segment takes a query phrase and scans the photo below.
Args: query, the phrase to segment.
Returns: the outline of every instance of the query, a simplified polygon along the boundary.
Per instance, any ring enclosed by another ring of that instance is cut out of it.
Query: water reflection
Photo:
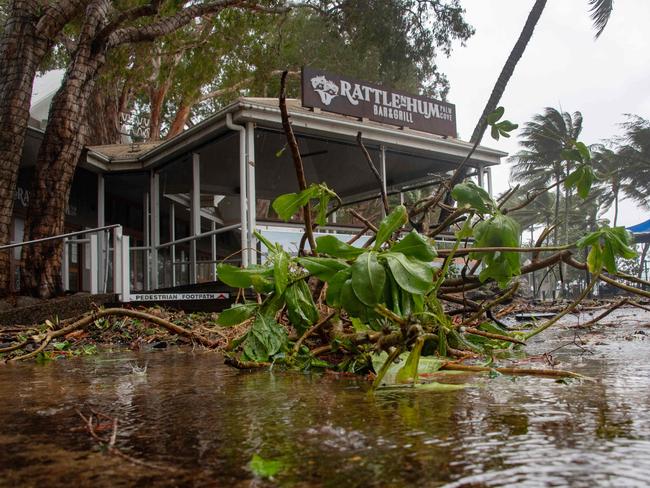
[[[215,354],[172,351],[159,353],[105,355],[39,365],[24,364],[0,368],[1,409],[0,460],[0,486],[70,484],[142,485],[249,486],[252,476],[246,465],[254,453],[283,461],[285,467],[274,483],[283,486],[579,486],[646,486],[650,471],[650,431],[648,342],[624,340],[624,331],[601,345],[590,345],[593,355],[576,356],[569,347],[557,354],[563,365],[599,379],[596,383],[563,384],[541,378],[471,377],[474,388],[444,393],[387,390],[370,397],[365,382],[329,376],[274,372],[241,372],[225,367]],[[120,421],[118,445],[124,452],[147,461],[179,467],[181,471],[173,477],[102,454],[83,431],[74,409],[85,405],[117,417]],[[552,340],[546,338],[531,349],[547,350],[567,339],[561,332]],[[134,372],[134,365],[143,366],[148,361],[146,375]],[[449,381],[468,379],[456,376]]]

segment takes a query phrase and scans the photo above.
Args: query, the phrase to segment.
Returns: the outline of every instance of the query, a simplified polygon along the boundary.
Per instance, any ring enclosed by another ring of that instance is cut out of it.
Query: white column
[[[150,189],[151,201],[150,206],[151,210],[150,217],[151,239],[150,250],[148,258],[151,266],[151,285],[150,289],[156,289],[159,287],[158,264],[158,250],[157,248],[160,244],[160,206],[159,183],[159,174],[152,170]]]
[[[118,295],[122,295],[122,271],[123,267],[122,262],[122,226],[113,229],[113,292]]]
[[[62,272],[62,287],[64,291],[68,291],[70,289],[69,282],[69,246],[68,248],[69,241],[66,237],[63,241],[63,249]]]
[[[246,123],[247,151],[247,188],[248,210],[248,238],[247,247],[249,247],[248,254],[248,264],[257,263],[257,253],[255,252],[257,245],[257,241],[253,234],[256,227],[256,190],[255,167],[255,128],[252,122]]]
[[[130,302],[130,262],[129,258],[130,254],[129,239],[129,235],[123,235],[121,241],[121,254],[123,258],[121,265],[122,265],[121,273],[120,273],[122,281],[121,288],[121,302]]]
[[[494,195],[493,194],[493,185],[492,180],[491,167],[487,167],[486,169],[485,167],[485,173],[487,181],[487,190],[490,196]]]
[[[170,212],[169,216],[170,222],[169,221],[170,231],[170,235],[169,237],[171,242],[175,241],[175,205],[172,201],[170,204]],[[172,245],[170,248],[171,269],[171,273],[172,279],[171,286],[176,286],[176,263],[175,265],[176,257],[176,246]]]
[[[477,173],[478,187],[479,185],[482,189],[484,186],[483,169],[483,165],[479,163],[478,167],[477,168]]]
[[[217,236],[212,234],[211,239],[211,260],[214,261],[210,264],[211,276],[211,280],[216,282],[216,264],[215,262],[217,258],[217,251],[216,246],[217,248],[216,242]],[[211,230],[214,231],[216,230],[216,222],[211,220]]]
[[[144,246],[149,249],[151,245],[151,229],[150,227],[151,215],[150,199],[151,191],[143,193],[143,206],[144,210],[143,215]],[[146,250],[143,262],[144,268],[144,286],[146,290],[151,290],[151,265],[147,251]],[[151,179],[150,181],[150,190],[151,188]]]
[[[105,274],[107,269],[108,259],[108,253],[106,247],[106,236],[104,232],[99,234],[98,245],[99,261],[97,275],[98,283],[102,284],[99,289],[103,292],[107,291],[103,285],[105,282]],[[105,226],[105,184],[103,174],[97,174],[97,227],[101,227]]]
[[[99,267],[98,250],[99,252],[98,243],[98,237],[96,233],[91,233],[89,237],[90,264],[89,275],[90,285],[89,290],[91,294],[97,294],[99,291]]]
[[[192,179],[191,202],[190,214],[191,222],[191,235],[195,236],[201,233],[200,210],[200,156],[196,153],[192,153]],[[190,283],[197,283],[197,242],[193,239],[190,246]]]

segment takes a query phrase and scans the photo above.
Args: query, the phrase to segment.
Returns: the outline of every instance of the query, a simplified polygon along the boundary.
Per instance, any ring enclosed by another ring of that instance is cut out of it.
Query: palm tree
[[[474,144],[479,144],[483,137],[487,124],[487,116],[497,108],[509,81],[533,34],[534,30],[545,7],[547,0],[536,0],[530,12],[525,24],[496,81],[490,96],[478,120],[470,140]],[[613,0],[588,0],[591,15],[596,31],[596,39],[601,35],[611,15],[613,6]],[[463,169],[455,174],[450,183],[451,187],[463,180],[466,176],[468,169]],[[440,216],[440,221],[449,215],[449,211],[442,209]],[[446,204],[451,205],[452,200],[449,192],[444,200]]]
[[[631,199],[647,210],[650,207],[650,122],[638,116],[629,115],[628,122],[622,124],[626,131],[624,138],[616,144],[611,144],[612,148],[602,145],[593,146],[593,165],[601,181],[600,186],[605,186],[607,191],[603,192],[603,197],[601,203],[601,211],[606,212],[613,204],[614,208],[613,226],[617,225],[619,201],[622,197]]]
[[[547,107],[542,114],[535,115],[532,120],[526,123],[521,131],[521,137],[520,144],[524,149],[509,159],[514,165],[511,170],[511,181],[522,184],[523,189],[542,189],[555,183],[554,222],[558,223],[561,193],[561,181],[571,172],[571,164],[565,161],[562,155],[564,149],[571,146],[578,138],[582,130],[582,115],[579,111],[572,114]],[[570,190],[565,190],[565,237],[568,231],[568,211],[571,204],[571,194]],[[556,229],[554,236],[555,245],[558,241]]]
[[[472,134],[470,142],[480,142],[487,126],[486,121],[487,115],[496,109],[510,79],[532,36],[537,23],[546,5],[546,0],[536,0],[519,37],[505,63],[496,81],[491,94]],[[588,0],[591,15],[596,31],[596,39],[601,35],[611,15],[613,7],[613,0]]]

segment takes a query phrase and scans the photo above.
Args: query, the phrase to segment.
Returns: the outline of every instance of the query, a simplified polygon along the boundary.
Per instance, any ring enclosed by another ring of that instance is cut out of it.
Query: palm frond
[[[613,8],[613,0],[589,0],[591,18],[594,24],[596,31],[595,37],[598,38],[604,30],[611,16]]]

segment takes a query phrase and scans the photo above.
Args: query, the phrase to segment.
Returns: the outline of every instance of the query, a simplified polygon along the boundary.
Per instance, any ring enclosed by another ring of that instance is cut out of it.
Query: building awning
[[[441,181],[448,172],[453,171],[471,150],[472,144],[452,137],[436,135],[358,118],[303,107],[298,99],[288,99],[287,104],[292,124],[302,154],[308,182],[325,182],[343,198],[349,201],[377,193],[377,184],[355,139],[359,131],[377,167],[381,158],[385,165],[387,189],[403,190]],[[238,125],[254,124],[255,130],[255,156],[257,197],[270,198],[283,193],[297,191],[295,173],[282,127],[278,100],[274,98],[252,98],[242,97],[212,116],[175,137],[158,143],[134,144],[89,147],[85,164],[96,171],[103,173],[138,171],[154,169],[188,158],[192,154],[198,154],[201,160],[210,164],[210,168],[203,177],[203,183],[210,186],[210,191],[225,195],[239,193],[239,155],[237,133],[226,126],[227,115]],[[498,164],[507,153],[478,145],[468,164],[468,168],[485,168]]]
[[[627,230],[633,234],[635,242],[640,243],[646,243],[650,242],[650,219],[646,221],[627,228]]]

